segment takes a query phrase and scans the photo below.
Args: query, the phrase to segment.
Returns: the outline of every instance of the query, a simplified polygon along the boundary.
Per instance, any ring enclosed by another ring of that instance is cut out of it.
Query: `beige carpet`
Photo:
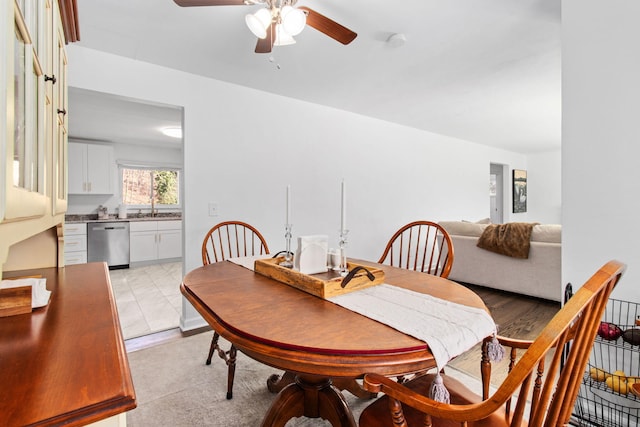
[[[275,397],[266,389],[266,380],[271,374],[282,372],[257,362],[239,353],[235,378],[234,397],[230,400],[226,400],[226,364],[216,357],[209,367],[204,364],[211,339],[212,331],[185,338],[181,338],[144,349],[132,352],[128,354],[137,397],[138,407],[127,414],[127,425],[137,427],[160,426],[216,426],[257,427]],[[288,422],[286,427],[331,426],[328,422],[318,419],[299,418]],[[358,399],[346,391],[345,397],[357,421],[360,411],[371,401]],[[463,381],[475,390],[480,390],[479,381],[448,367],[447,373]]]

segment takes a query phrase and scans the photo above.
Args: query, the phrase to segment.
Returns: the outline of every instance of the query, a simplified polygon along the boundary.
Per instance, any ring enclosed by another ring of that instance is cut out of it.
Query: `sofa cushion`
[[[475,237],[480,237],[488,224],[474,223],[463,221],[440,221],[439,224],[444,227],[447,232],[451,235],[457,235]],[[541,224],[534,226],[531,235],[531,241],[551,243],[561,243],[561,232],[562,226],[558,224]]]
[[[438,223],[451,235],[458,235],[474,237],[480,237],[487,226],[487,224],[480,224],[468,222],[460,221],[442,221]]]
[[[472,223],[481,224],[491,224],[491,219],[489,218],[484,218],[479,220],[474,222],[475,221],[468,221],[463,219],[462,222]]]
[[[558,224],[541,224],[535,226],[532,231],[531,237],[531,241],[543,242],[552,243],[561,243],[561,231],[562,227]]]

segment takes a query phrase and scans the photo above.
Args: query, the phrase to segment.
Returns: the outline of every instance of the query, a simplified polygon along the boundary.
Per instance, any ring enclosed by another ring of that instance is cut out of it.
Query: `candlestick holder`
[[[340,259],[339,272],[342,277],[344,277],[349,273],[347,265],[346,247],[347,245],[347,235],[349,230],[344,229],[340,231],[339,249]]]
[[[286,268],[293,268],[293,255],[291,251],[291,240],[292,234],[291,232],[292,228],[292,224],[285,224],[285,234],[286,246],[285,259],[279,265]]]

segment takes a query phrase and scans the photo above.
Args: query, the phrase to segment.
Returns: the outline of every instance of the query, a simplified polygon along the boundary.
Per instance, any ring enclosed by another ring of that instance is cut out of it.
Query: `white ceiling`
[[[182,122],[182,108],[160,104],[156,104],[134,99],[71,87],[69,91],[69,139],[98,142],[114,142],[154,146],[175,147],[181,144],[182,140],[164,135],[161,130],[165,128],[176,127],[181,128]]]
[[[296,39],[298,44],[275,48],[271,54],[254,54],[256,40],[244,23],[244,16],[262,6],[226,6],[181,8],[171,0],[79,0],[80,41],[79,45],[352,112],[404,125],[497,147],[525,153],[559,149],[561,132],[560,67],[560,0],[405,0],[392,2],[371,0],[300,0],[298,4],[309,7],[355,31],[359,35],[350,45],[344,46],[308,26]],[[100,123],[89,123],[90,117],[83,118],[86,128],[80,133],[80,119],[72,119],[84,106],[73,89],[70,94],[70,137],[110,139],[112,135],[101,136]],[[406,35],[406,44],[395,47],[385,41],[393,32]],[[102,123],[114,123],[103,116],[96,115]],[[152,111],[164,110],[154,105]],[[84,102],[93,102],[85,95]]]

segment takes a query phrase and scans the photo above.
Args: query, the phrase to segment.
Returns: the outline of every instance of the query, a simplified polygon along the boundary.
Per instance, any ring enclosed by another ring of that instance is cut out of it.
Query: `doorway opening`
[[[179,327],[183,303],[179,288],[183,275],[183,237],[182,226],[166,227],[169,219],[173,225],[183,217],[183,181],[180,177],[183,169],[184,146],[182,137],[168,136],[161,130],[169,128],[183,128],[184,107],[79,88],[69,87],[69,106],[75,113],[69,117],[69,140],[88,145],[96,144],[110,147],[113,154],[109,164],[114,179],[117,173],[119,185],[109,194],[77,194],[69,197],[67,214],[86,216],[94,215],[98,204],[119,215],[113,221],[126,222],[131,228],[125,234],[130,249],[126,255],[127,268],[110,271],[110,279],[119,316],[123,337],[127,340]],[[125,181],[122,174],[123,169],[139,171],[137,179]],[[129,233],[134,223],[140,226],[134,233]],[[80,167],[70,161],[69,170]]]
[[[507,174],[506,172],[507,165],[491,163],[490,165],[489,186],[490,218],[492,223],[497,224],[502,224],[504,221],[504,178]]]

